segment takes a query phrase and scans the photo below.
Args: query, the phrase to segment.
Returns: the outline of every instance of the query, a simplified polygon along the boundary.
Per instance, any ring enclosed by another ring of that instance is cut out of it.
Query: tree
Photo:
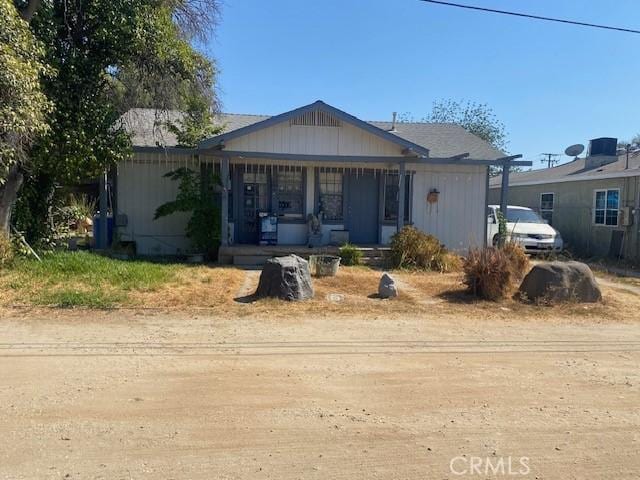
[[[486,104],[467,101],[457,101],[449,99],[436,101],[433,104],[431,113],[421,120],[425,122],[442,123],[453,123],[461,126],[471,133],[484,140],[499,150],[504,151],[508,143],[504,125],[496,116],[492,109]],[[400,118],[401,122],[413,121],[411,114],[403,114]],[[489,174],[494,175],[501,173],[501,169],[491,165]],[[512,167],[510,171],[517,171],[520,169]]]
[[[191,116],[189,124],[184,126],[185,136],[192,140],[200,133],[206,132],[211,122],[211,109],[216,106],[213,91],[215,72],[212,61],[195,50],[190,43],[192,39],[206,35],[217,18],[217,0],[103,0],[81,1],[52,0],[42,3],[36,0],[22,0],[15,3],[20,11],[29,16],[31,30],[37,39],[46,46],[45,62],[56,75],[41,76],[41,89],[54,107],[47,117],[48,130],[40,132],[29,157],[17,163],[17,169],[23,173],[27,170],[36,183],[41,176],[60,182],[68,183],[91,178],[130,155],[130,139],[120,118],[130,107],[149,106],[162,110],[191,108],[200,114]],[[15,201],[15,197],[0,199],[0,210]]]
[[[507,143],[504,123],[498,120],[492,109],[486,104],[469,101],[465,102],[450,100],[440,100],[433,103],[432,111],[425,119],[425,121],[437,123],[452,123],[460,125],[467,130],[490,144],[500,150],[505,150]]]
[[[43,92],[40,83],[40,77],[49,72],[43,61],[45,47],[35,39],[26,20],[31,18],[32,12],[24,10],[22,19],[11,0],[0,0],[0,235],[8,233],[11,208],[23,181],[21,166],[30,154],[31,147],[36,139],[47,131],[46,115],[51,106]]]

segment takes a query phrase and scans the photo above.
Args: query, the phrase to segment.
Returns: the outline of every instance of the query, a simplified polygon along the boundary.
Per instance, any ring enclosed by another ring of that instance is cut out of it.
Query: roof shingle
[[[504,156],[505,154],[478,137],[456,124],[434,123],[421,122],[417,123],[396,123],[395,129],[391,130],[392,122],[376,121],[366,121],[372,125],[387,131],[403,139],[429,149],[431,157],[450,157],[464,153],[469,153],[471,159],[493,160]],[[167,121],[176,122],[183,115],[177,111],[160,112],[153,109],[133,108],[122,117],[124,126],[132,135],[133,146],[146,147],[162,146],[167,147],[176,146],[177,138],[163,126]],[[216,124],[225,126],[223,132],[229,132],[270,118],[270,116],[259,115],[221,113],[215,116]]]
[[[515,172],[510,174],[509,179],[509,184],[514,186],[526,184],[539,183],[551,183],[558,182],[596,179],[601,176],[607,176],[619,174],[631,174],[636,171],[640,176],[640,152],[632,152],[629,158],[629,167],[627,168],[626,154],[619,155],[616,161],[594,168],[585,168],[586,158],[578,158],[567,163],[550,168],[546,168],[522,172]],[[490,188],[496,188],[500,186],[501,182],[501,175],[490,178]]]

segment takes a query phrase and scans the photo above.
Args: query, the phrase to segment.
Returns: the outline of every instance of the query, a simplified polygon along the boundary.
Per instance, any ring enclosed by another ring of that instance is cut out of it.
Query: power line
[[[540,16],[516,12],[488,8],[437,0],[419,0],[426,3],[437,4],[473,10],[492,13],[514,16],[532,19],[555,22],[602,29],[611,30],[629,33],[640,34],[640,30],[596,24],[556,18]]]

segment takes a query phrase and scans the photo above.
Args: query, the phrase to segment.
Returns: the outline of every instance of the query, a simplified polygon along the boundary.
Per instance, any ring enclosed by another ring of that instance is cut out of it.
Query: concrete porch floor
[[[293,254],[308,259],[309,255],[316,255],[320,254],[337,255],[340,247],[328,245],[319,247],[309,247],[306,245],[231,245],[229,246],[220,246],[218,255],[219,263],[224,264],[230,264],[242,266],[252,266],[264,264],[268,258]],[[378,265],[382,263],[384,253],[390,249],[385,245],[357,245],[358,249],[363,253],[363,263],[370,265]]]

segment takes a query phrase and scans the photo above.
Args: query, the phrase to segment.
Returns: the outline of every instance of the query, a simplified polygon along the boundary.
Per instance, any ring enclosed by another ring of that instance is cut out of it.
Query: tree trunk
[[[14,165],[10,169],[5,183],[0,188],[0,233],[9,234],[10,232],[10,226],[11,212],[19,190],[22,185],[24,178],[23,174],[18,165]]]

